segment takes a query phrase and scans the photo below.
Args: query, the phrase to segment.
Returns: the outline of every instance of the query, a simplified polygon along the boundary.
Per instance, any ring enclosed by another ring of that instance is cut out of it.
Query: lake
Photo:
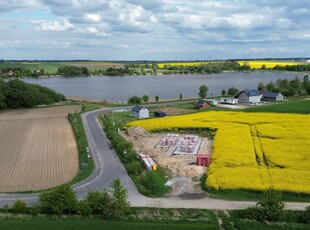
[[[48,87],[61,93],[68,97],[90,98],[115,102],[121,101],[126,102],[130,96],[139,96],[148,95],[150,100],[154,100],[155,96],[159,95],[159,100],[164,99],[178,99],[181,92],[184,98],[198,97],[199,86],[205,84],[209,87],[208,96],[220,96],[222,89],[228,90],[231,86],[240,90],[245,89],[257,88],[258,83],[261,81],[267,83],[271,81],[275,82],[279,78],[285,78],[292,80],[297,76],[302,80],[305,73],[277,72],[234,72],[232,73],[211,74],[199,75],[169,75],[147,76],[132,76],[118,77],[100,76],[78,77],[55,77],[35,79],[23,79],[25,82],[37,84]]]

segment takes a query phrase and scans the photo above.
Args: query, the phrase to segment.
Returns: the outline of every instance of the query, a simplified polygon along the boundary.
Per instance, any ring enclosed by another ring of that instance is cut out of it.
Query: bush
[[[82,200],[78,203],[77,212],[77,213],[84,216],[88,216],[92,214],[92,210],[90,206],[87,201],[88,200]]]
[[[30,214],[35,215],[39,215],[42,211],[40,205],[36,204],[34,205],[30,208]]]
[[[310,206],[307,206],[304,212],[301,212],[303,213],[299,216],[301,217],[299,218],[301,222],[308,224],[310,224]]]
[[[141,163],[139,161],[135,161],[130,163],[125,164],[125,167],[128,173],[128,174],[132,174],[137,176],[138,175],[141,173],[142,169]]]
[[[149,98],[147,95],[143,95],[142,99],[144,103],[145,101],[145,103],[148,102]]]
[[[141,97],[135,96],[133,96],[128,99],[128,104],[140,104],[142,102]]]
[[[142,185],[146,188],[147,192],[147,195],[157,196],[158,197],[162,196],[167,192],[169,191],[169,187],[165,186],[166,179],[162,176],[160,171],[148,171],[144,176],[142,179]]]
[[[50,191],[40,193],[39,198],[39,203],[42,209],[42,212],[48,214],[59,214],[57,215],[66,214],[71,214],[76,212],[77,210],[78,203],[75,192],[72,189],[69,185],[61,185]]]
[[[245,216],[246,218],[255,219],[261,221],[276,221],[281,220],[284,214],[284,210],[285,206],[284,202],[282,201],[279,193],[273,190],[270,189],[266,191],[265,195],[261,201],[257,202],[256,206],[254,207],[249,208],[245,210]]]
[[[9,212],[9,208],[8,204],[4,204],[2,208],[2,210],[4,213],[8,213]]]
[[[109,195],[106,191],[102,192],[98,192],[89,191],[85,202],[89,205],[90,209],[92,214],[96,214],[99,215],[104,218],[108,218],[110,215],[110,208],[112,204],[112,201]]]
[[[13,206],[11,210],[12,210],[13,213],[19,213],[17,214],[27,213],[28,209],[27,211],[27,206],[25,202],[21,200],[17,199]]]

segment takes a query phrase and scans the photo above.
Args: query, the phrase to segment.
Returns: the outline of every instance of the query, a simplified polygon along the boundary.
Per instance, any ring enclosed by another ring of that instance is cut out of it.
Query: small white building
[[[132,113],[132,116],[139,119],[145,118],[149,118],[149,110],[142,106],[135,106],[131,109]]]
[[[260,91],[256,89],[252,89],[248,90],[247,89],[242,91],[237,95],[236,94],[235,98],[238,98],[239,103],[246,103],[253,104],[260,103],[263,96],[263,95]]]
[[[220,100],[221,103],[226,104],[237,104],[238,103],[238,99],[234,98],[228,98],[222,97]]]

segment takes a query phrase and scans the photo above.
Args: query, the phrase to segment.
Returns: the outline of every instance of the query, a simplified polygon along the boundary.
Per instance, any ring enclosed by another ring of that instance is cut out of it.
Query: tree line
[[[30,208],[28,208],[25,202],[21,200],[17,200],[14,204],[11,209],[6,205],[3,206],[2,211],[7,212],[12,212],[18,214],[31,214],[35,215],[42,214],[50,214],[54,215],[75,214],[86,216],[97,215],[104,219],[113,219],[122,217],[122,216],[130,213],[130,204],[127,200],[127,190],[124,188],[119,179],[113,181],[108,189],[101,192],[88,191],[88,194],[84,200],[78,201],[75,193],[69,185],[62,185],[57,187],[50,191],[44,191],[39,194],[38,204],[36,204]]]
[[[65,96],[50,89],[46,87],[34,84],[26,83],[18,79],[14,79],[7,82],[0,79],[0,109],[13,108],[18,108],[22,107],[27,108],[32,108],[38,105],[43,104],[47,105],[66,100]]]
[[[299,77],[295,77],[293,80],[283,79],[279,78],[276,82],[270,81],[270,82],[266,84],[262,82],[258,82],[258,90],[267,90],[271,92],[280,92],[285,96],[296,96],[294,95],[303,96],[310,95],[310,83],[309,76],[305,75],[302,81]]]

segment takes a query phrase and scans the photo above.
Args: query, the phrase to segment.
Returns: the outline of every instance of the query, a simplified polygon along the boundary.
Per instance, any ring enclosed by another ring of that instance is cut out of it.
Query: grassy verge
[[[308,225],[302,221],[301,222],[300,216],[301,216],[303,212],[297,211],[284,211],[284,213],[283,220],[278,222],[267,222],[252,220],[247,219],[243,217],[246,211],[244,210],[237,210],[233,211],[229,211],[228,215],[223,214],[219,215],[223,222],[222,227],[225,229],[253,229],[258,230],[263,229],[261,230],[270,229],[309,229],[309,225]]]
[[[262,199],[264,195],[263,192],[258,191],[240,190],[214,190],[209,189],[205,190],[210,196],[221,199],[230,200],[258,200]],[[285,193],[281,193],[281,196],[284,201],[293,202],[310,202],[310,195],[304,194]]]
[[[103,124],[105,132],[107,136],[114,148],[119,157],[132,180],[135,184],[139,191],[143,194],[147,196],[154,197],[161,197],[165,194],[171,190],[168,187],[164,185],[167,180],[166,179],[164,170],[160,167],[157,168],[157,171],[145,171],[143,168],[142,162],[139,160],[137,152],[133,148],[132,143],[127,142],[118,132],[118,129],[121,129],[125,123],[133,119],[128,116],[128,113],[115,113],[117,114],[112,114],[100,116],[101,123]]]
[[[87,217],[79,216],[50,216],[46,215],[36,216],[29,215],[3,214],[0,217],[0,229],[21,230],[48,230],[52,229],[63,230],[73,229],[71,230],[105,229],[114,230],[112,229],[145,230],[170,230],[177,229],[175,230],[222,229],[280,229],[309,229],[309,225],[305,224],[307,220],[301,219],[305,212],[297,211],[285,211],[282,222],[267,222],[244,219],[245,210],[239,210],[226,212],[222,211],[212,210],[182,209],[143,208],[132,208],[131,213],[116,220],[103,220],[98,216],[91,216]]]
[[[87,157],[86,147],[88,146],[87,139],[83,125],[81,117],[82,113],[96,109],[97,109],[101,108],[100,104],[83,102],[79,103],[74,102],[73,104],[82,104],[82,111],[78,113],[74,114],[70,114],[69,113],[68,118],[71,124],[76,140],[78,148],[79,159],[79,163],[80,169],[78,173],[68,184],[72,185],[88,177],[93,171],[95,167],[94,163],[92,159]],[[85,163],[86,163],[86,168],[85,166],[81,166]]]
[[[51,229],[64,230],[72,229],[76,230],[101,229],[107,229],[111,230],[115,229],[142,230],[166,230],[164,229],[170,230],[177,229],[175,230],[218,229],[219,227],[216,218],[212,211],[179,209],[133,209],[132,215],[123,217],[119,220],[103,220],[99,217],[63,216],[41,216],[19,215],[3,215],[0,219],[0,229],[21,230],[37,230],[47,230]]]

